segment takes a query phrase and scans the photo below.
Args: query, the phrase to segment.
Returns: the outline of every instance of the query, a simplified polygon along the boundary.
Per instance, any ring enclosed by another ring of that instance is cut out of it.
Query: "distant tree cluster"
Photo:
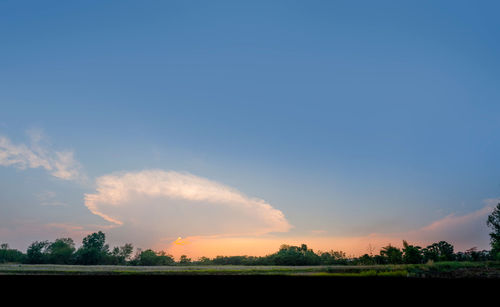
[[[349,261],[344,252],[339,251],[321,252],[314,252],[311,248],[310,250],[305,243],[300,246],[282,245],[276,253],[265,256],[218,256],[212,259],[206,257],[202,257],[193,264],[210,265],[288,265],[292,266],[301,265],[323,265],[348,264]]]
[[[160,252],[156,252],[150,249],[143,251],[139,250],[135,257],[130,262],[131,265],[149,266],[168,265],[174,265],[175,263],[173,256],[169,255],[162,251]]]
[[[81,248],[76,249],[73,239],[69,238],[63,238],[57,239],[53,242],[45,241],[34,241],[28,248],[23,262],[30,264],[70,264],[93,265],[103,264],[112,265],[123,265],[127,264],[133,251],[133,247],[130,243],[123,246],[113,248],[110,252],[109,245],[105,244],[105,234],[99,230],[99,232],[90,234],[83,239]]]
[[[23,253],[15,249],[10,249],[8,244],[5,243],[0,245],[0,263],[10,262],[15,263],[24,263],[26,260],[26,255]]]
[[[29,245],[25,254],[20,251],[9,248],[8,244],[0,244],[0,263],[50,264],[102,265],[135,265],[142,266],[173,265],[177,264],[186,265],[191,263],[191,259],[185,255],[181,256],[180,261],[176,262],[173,257],[162,251],[156,252],[150,249],[142,251],[139,248],[133,258],[132,255],[134,248],[132,244],[128,243],[124,245],[110,249],[104,233],[100,231],[91,234],[83,238],[81,247],[76,250],[74,240],[70,238],[61,238],[57,239],[53,242],[45,241],[36,241]]]
[[[487,224],[493,231],[490,235],[492,249],[479,251],[474,247],[462,252],[455,253],[453,245],[445,241],[434,243],[424,248],[412,245],[404,240],[402,249],[389,244],[381,249],[378,255],[365,254],[359,257],[347,257],[343,251],[315,252],[304,244],[300,246],[282,245],[276,253],[264,256],[218,256],[214,258],[201,257],[197,261],[193,261],[185,255],[181,256],[178,262],[171,256],[162,251],[158,252],[148,249],[143,251],[139,249],[133,257],[132,255],[134,248],[130,243],[111,249],[105,241],[105,234],[100,231],[89,235],[83,238],[81,247],[76,250],[74,241],[70,238],[58,238],[54,242],[44,241],[35,241],[27,249],[26,253],[10,248],[8,244],[0,244],[0,263],[53,264],[110,265],[135,265],[139,266],[178,265],[321,265],[342,265],[349,264],[353,265],[394,264],[414,264],[445,261],[500,261],[500,202],[488,217]]]
[[[441,241],[430,245],[425,248],[408,244],[409,243],[403,240],[403,247],[402,249],[389,245],[382,248],[379,255],[369,256],[371,255],[366,254],[358,258],[353,259],[353,262],[357,264],[413,264],[426,263],[430,261],[436,262],[445,261],[480,261],[491,260],[488,251],[484,251],[480,252],[486,257],[479,257],[475,258],[470,256],[470,252],[454,254],[454,247],[446,241]],[[475,250],[475,248],[471,248],[470,250]]]

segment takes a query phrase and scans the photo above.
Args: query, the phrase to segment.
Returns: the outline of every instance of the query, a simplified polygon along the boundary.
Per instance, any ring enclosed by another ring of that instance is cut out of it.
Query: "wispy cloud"
[[[463,251],[475,246],[481,249],[489,249],[489,231],[486,225],[487,216],[492,212],[494,204],[499,203],[498,199],[485,200],[486,205],[481,209],[462,215],[450,214],[413,231],[388,233],[375,233],[359,236],[327,236],[323,235],[285,236],[266,235],[260,236],[222,236],[218,235],[206,236],[192,236],[181,239],[184,244],[178,244],[179,240],[161,241],[156,244],[155,249],[164,249],[176,257],[185,254],[191,257],[198,257],[203,256],[214,257],[218,255],[264,255],[276,252],[281,244],[299,245],[303,243],[317,251],[342,250],[353,256],[359,256],[366,253],[378,253],[381,248],[389,244],[402,248],[402,240],[406,240],[410,243],[425,247],[435,242],[443,240],[453,244],[456,251]]]
[[[421,228],[416,230],[401,234],[410,240],[425,243],[440,240],[444,240],[453,243],[457,249],[464,250],[475,246],[482,249],[489,246],[489,230],[486,224],[487,216],[494,210],[493,200],[488,199],[484,201],[487,204],[482,208],[477,210],[463,215],[459,215],[452,213]]]
[[[99,177],[96,181],[97,193],[85,195],[85,204],[90,211],[110,222],[136,232],[142,232],[145,236],[158,238],[170,236],[228,234],[237,235],[246,235],[251,234],[258,235],[274,232],[286,232],[292,227],[288,222],[282,212],[274,208],[264,200],[248,197],[236,190],[220,183],[190,174],[171,171],[155,170],[147,170],[139,172],[131,172]]]
[[[51,191],[44,191],[42,192],[37,194],[36,196],[39,201],[41,206],[67,206],[67,204],[58,200],[57,201],[57,196],[55,192]]]
[[[48,171],[54,177],[64,180],[82,180],[86,177],[81,172],[82,168],[80,164],[74,157],[74,152],[69,150],[57,151],[46,146],[42,145],[43,135],[40,131],[32,130],[28,132],[30,139],[30,144],[14,144],[9,138],[0,135],[0,166],[11,166],[19,169],[36,168],[42,168]]]

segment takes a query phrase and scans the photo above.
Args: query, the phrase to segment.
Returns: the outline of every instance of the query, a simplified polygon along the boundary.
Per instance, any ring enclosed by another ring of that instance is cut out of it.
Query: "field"
[[[235,266],[231,265],[217,266],[213,265],[207,266],[196,265],[186,266],[108,266],[104,265],[94,266],[68,265],[38,265],[16,264],[0,264],[0,275],[185,275],[189,276],[200,275],[221,275],[225,276],[234,275],[250,275],[299,276],[366,277],[433,278],[467,278],[500,279],[500,263],[496,262],[440,262],[438,263],[402,265],[383,265],[351,266],[347,265],[327,266]]]

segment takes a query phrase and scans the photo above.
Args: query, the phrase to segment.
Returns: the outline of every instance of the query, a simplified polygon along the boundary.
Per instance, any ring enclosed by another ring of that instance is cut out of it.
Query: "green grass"
[[[366,271],[355,272],[357,273],[351,272],[352,273],[347,272],[341,273],[333,273],[323,272],[311,274],[314,276],[321,276],[344,277],[407,277],[409,273],[405,270],[386,271],[368,270],[364,270]]]
[[[250,266],[218,265],[197,266],[199,265],[183,266],[92,266],[68,265],[42,265],[0,264],[0,274],[7,275],[96,275],[278,275],[301,276],[324,276],[347,277],[407,277],[412,278],[431,277],[443,277],[450,278],[475,277],[500,278],[500,262],[440,262],[436,263],[400,265],[346,265],[324,266]]]

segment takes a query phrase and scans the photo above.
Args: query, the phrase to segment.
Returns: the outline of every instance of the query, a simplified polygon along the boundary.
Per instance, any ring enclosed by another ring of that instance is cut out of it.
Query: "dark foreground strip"
[[[155,293],[168,293],[172,295],[179,293],[202,293],[207,294],[236,292],[262,294],[274,294],[285,288],[288,294],[300,294],[311,290],[318,295],[323,295],[327,293],[338,295],[353,290],[359,295],[364,295],[368,293],[377,294],[381,291],[386,294],[391,294],[397,292],[412,296],[425,294],[425,292],[439,292],[449,288],[453,289],[453,293],[445,294],[454,296],[469,293],[477,288],[480,292],[474,292],[479,298],[482,293],[496,293],[500,288],[500,280],[496,279],[465,278],[459,279],[433,278],[379,277],[347,277],[313,276],[218,275],[89,275],[0,275],[0,291],[5,294],[12,290],[17,290],[21,289],[30,294],[39,293],[43,294],[59,292],[79,293],[84,290],[93,295],[104,292],[112,297],[116,295],[127,295],[146,292]]]

